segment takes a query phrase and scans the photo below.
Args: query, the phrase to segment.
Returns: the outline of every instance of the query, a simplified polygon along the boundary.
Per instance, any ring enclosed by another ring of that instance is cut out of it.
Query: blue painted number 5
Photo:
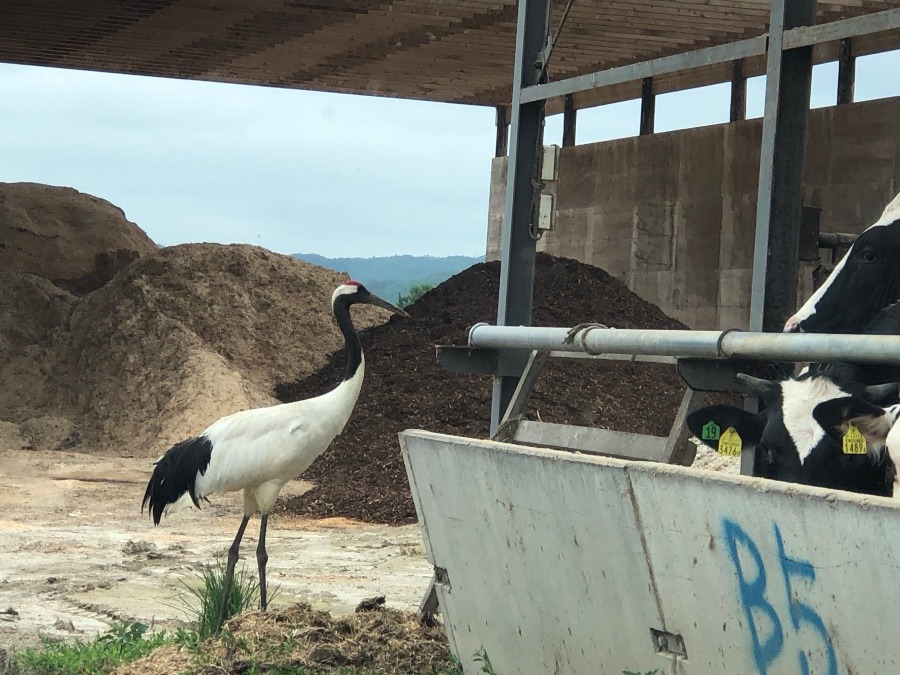
[[[752,652],[758,674],[766,675],[770,666],[780,657],[784,646],[784,634],[783,625],[775,608],[766,597],[767,576],[765,564],[758,546],[742,527],[733,520],[725,518],[723,522],[723,531],[730,557],[736,571],[739,593],[749,629]],[[794,632],[798,634],[803,626],[808,626],[819,635],[826,652],[828,665],[828,675],[837,675],[837,661],[832,642],[822,619],[811,606],[796,599],[792,580],[805,580],[811,583],[815,581],[815,569],[809,562],[792,558],[786,554],[783,539],[778,525],[774,523],[774,534],[780,570],[784,583],[789,618]],[[807,654],[800,649],[797,654],[799,671],[802,675],[810,675]],[[742,549],[752,562],[752,569],[746,569],[740,555]]]

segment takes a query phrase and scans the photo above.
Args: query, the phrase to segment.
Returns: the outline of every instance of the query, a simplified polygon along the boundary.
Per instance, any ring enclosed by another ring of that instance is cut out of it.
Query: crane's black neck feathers
[[[175,502],[188,492],[195,506],[200,507],[196,489],[196,480],[198,476],[204,475],[210,463],[213,446],[211,441],[204,435],[176,443],[157,463],[146,489],[142,504],[142,509],[148,505],[154,524],[158,525],[166,506]]]
[[[333,311],[337,324],[345,339],[348,353],[347,369],[344,377],[345,381],[351,379],[356,373],[362,361],[362,345],[351,319],[350,312],[350,306],[356,301],[353,295],[340,295],[334,300]]]

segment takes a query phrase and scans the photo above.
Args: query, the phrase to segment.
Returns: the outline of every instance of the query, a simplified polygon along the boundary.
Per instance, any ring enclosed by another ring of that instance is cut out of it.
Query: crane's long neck
[[[347,368],[344,379],[346,381],[352,379],[357,372],[362,362],[362,348],[360,340],[351,319],[349,310],[350,304],[343,298],[338,298],[334,304],[333,310],[336,321],[345,339],[348,355]]]

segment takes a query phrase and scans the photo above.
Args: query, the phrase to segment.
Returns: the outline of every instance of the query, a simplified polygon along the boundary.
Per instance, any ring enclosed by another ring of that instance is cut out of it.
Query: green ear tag
[[[865,437],[861,433],[852,423],[849,423],[847,431],[843,437],[842,442],[842,450],[844,454],[851,454],[853,455],[866,454],[867,450],[867,445]]]
[[[721,433],[721,429],[714,421],[710,421],[701,428],[701,440],[719,440]]]
[[[741,455],[742,447],[742,442],[740,437],[734,427],[728,427],[725,432],[721,434],[718,446],[718,453],[722,455],[736,457]]]

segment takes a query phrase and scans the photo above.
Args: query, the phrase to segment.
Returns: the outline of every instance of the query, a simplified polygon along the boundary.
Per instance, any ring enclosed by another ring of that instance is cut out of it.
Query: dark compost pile
[[[434,345],[465,344],[469,327],[480,321],[495,323],[499,276],[499,263],[482,263],[465,270],[429,292],[407,309],[413,318],[392,317],[388,323],[361,332],[366,361],[365,381],[358,404],[345,430],[303,476],[317,485],[304,495],[283,501],[279,508],[284,512],[310,517],[342,516],[369,522],[400,524],[415,522],[415,512],[397,438],[398,431],[411,428],[485,438],[489,431],[491,377],[451,374],[438,366]],[[529,419],[667,436],[685,388],[672,366],[605,361],[555,360],[548,363],[534,387],[529,407]],[[534,325],[568,327],[591,320],[616,328],[685,329],[683,325],[642,299],[601,269],[569,259],[538,255],[536,271],[534,311]],[[341,350],[333,353],[320,371],[299,381],[279,385],[275,393],[284,403],[325,392],[343,378],[347,355]]]

